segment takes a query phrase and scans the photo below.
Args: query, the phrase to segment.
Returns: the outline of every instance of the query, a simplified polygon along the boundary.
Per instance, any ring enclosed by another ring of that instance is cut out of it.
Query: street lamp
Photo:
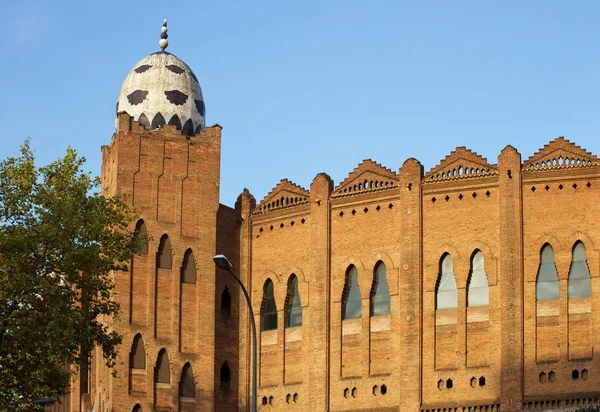
[[[256,328],[254,314],[249,296],[245,287],[238,277],[232,270],[232,266],[227,257],[222,254],[220,254],[213,257],[213,260],[218,267],[229,272],[237,282],[241,288],[245,296],[247,303],[251,322],[252,338],[252,349],[253,353],[252,360],[252,412],[257,412],[257,357]]]

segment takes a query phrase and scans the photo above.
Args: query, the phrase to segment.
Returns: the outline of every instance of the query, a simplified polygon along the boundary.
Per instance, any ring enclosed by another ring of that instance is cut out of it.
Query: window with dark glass
[[[186,363],[183,368],[180,382],[179,393],[181,397],[195,397],[195,384],[191,366],[189,363]]]
[[[170,367],[167,353],[166,349],[162,349],[159,353],[157,359],[155,370],[155,383],[170,383]]]
[[[269,278],[265,283],[264,287],[262,304],[261,307],[261,331],[277,330],[277,311],[275,299],[274,294],[274,286],[272,281]]]
[[[227,362],[224,362],[220,369],[220,391],[224,394],[228,394],[230,390],[230,370]]]
[[[292,273],[288,282],[288,289],[286,299],[286,327],[294,327],[302,325],[302,307],[299,293],[298,288],[298,280],[296,276]]]
[[[559,299],[559,283],[558,276],[554,261],[554,255],[553,248],[548,244],[543,246],[540,255],[540,262],[536,284],[536,298],[538,301],[547,300],[555,300]]]
[[[181,269],[181,283],[196,284],[196,270],[194,256],[192,250],[188,249],[185,253]]]
[[[476,251],[472,257],[471,262],[471,273],[469,279],[468,285],[467,306],[471,307],[480,306],[485,306],[489,305],[489,293],[487,277],[484,266],[484,254],[480,251]]]
[[[141,334],[137,334],[134,338],[130,354],[130,368],[137,369],[146,369],[144,343]]]
[[[572,260],[569,274],[568,285],[568,297],[570,298],[591,297],[591,282],[589,269],[586,258],[586,250],[584,245],[581,241],[575,244],[572,253]]]
[[[171,244],[169,239],[167,235],[163,235],[160,240],[159,246],[156,258],[157,262],[156,267],[162,269],[172,269],[172,255]]]
[[[373,283],[371,291],[370,316],[382,316],[390,314],[390,293],[386,275],[386,266],[382,261],[377,263],[374,273]]]
[[[346,278],[342,299],[342,320],[360,318],[362,317],[362,302],[359,285],[358,284],[358,272],[355,266],[352,265],[347,269]]]
[[[449,309],[458,307],[458,298],[456,282],[453,270],[453,261],[450,254],[445,254],[442,258],[440,264],[440,272],[436,289],[436,309]]]
[[[227,288],[226,286],[221,295],[221,315],[223,320],[229,320],[231,316],[231,297]]]
[[[141,243],[141,247],[138,253],[138,254],[142,255],[146,255],[148,254],[147,231],[145,223],[141,218],[137,223],[136,225],[135,232],[135,236],[139,239]]]

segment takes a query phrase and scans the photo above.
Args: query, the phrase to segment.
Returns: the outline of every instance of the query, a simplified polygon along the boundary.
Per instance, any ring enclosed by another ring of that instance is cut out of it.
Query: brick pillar
[[[417,160],[410,158],[402,166],[399,171],[400,183],[400,208],[401,212],[400,227],[401,242],[399,246],[401,259],[400,260],[399,285],[400,313],[392,318],[397,322],[392,328],[400,337],[397,370],[400,374],[398,381],[400,411],[415,412],[420,410],[421,399],[422,335],[422,308],[423,304],[422,293],[422,200],[420,183],[423,175],[423,167]]]
[[[508,145],[501,153],[498,159],[499,181],[500,250],[499,259],[499,280],[501,299],[501,388],[501,402],[503,411],[520,411],[523,394],[523,292],[523,239],[521,167],[521,157],[517,150]]]
[[[310,196],[310,218],[311,244],[312,258],[310,264],[310,277],[309,292],[310,300],[309,304],[311,357],[309,369],[310,383],[309,381],[310,410],[319,411],[329,411],[330,371],[329,359],[330,347],[330,226],[330,195],[333,190],[333,182],[328,175],[321,173],[315,177],[311,185]]]
[[[251,403],[252,361],[251,356],[252,346],[250,322],[247,305],[244,294],[240,291],[238,295],[239,321],[239,345],[238,400],[240,411],[251,411]],[[251,299],[254,303],[255,296],[252,296],[251,280],[252,222],[250,214],[256,206],[256,202],[254,198],[246,188],[238,198],[235,207],[242,217],[242,222],[240,230],[240,236],[239,275],[240,279],[247,289]],[[261,299],[260,295],[255,299]]]

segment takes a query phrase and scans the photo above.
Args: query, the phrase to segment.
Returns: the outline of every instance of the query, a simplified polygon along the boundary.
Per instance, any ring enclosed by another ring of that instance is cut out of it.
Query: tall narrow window
[[[155,383],[170,383],[170,367],[167,353],[166,349],[162,349],[159,353],[157,359],[154,376],[155,376]]]
[[[440,265],[440,273],[436,290],[436,309],[449,309],[458,307],[458,298],[456,282],[453,270],[453,261],[450,254],[445,254],[442,258]]]
[[[137,369],[146,369],[146,362],[144,344],[141,334],[137,334],[134,338],[133,343],[131,349],[129,360],[130,360],[130,368]]]
[[[194,256],[192,250],[188,249],[185,254],[184,257],[181,269],[181,283],[196,284],[196,270]]]
[[[347,270],[346,275],[346,279],[342,299],[342,319],[353,319],[362,317],[362,302],[359,285],[358,284],[358,272],[355,266],[351,265]]]
[[[277,330],[277,311],[276,304],[274,296],[274,287],[273,282],[268,278],[264,285],[263,298],[261,308],[261,330],[264,331]]]
[[[371,291],[370,316],[382,316],[390,314],[390,293],[386,276],[386,267],[384,263],[380,261],[375,268],[372,288]]]
[[[552,248],[548,243],[542,247],[540,258],[540,264],[537,277],[536,288],[536,298],[538,301],[547,300],[555,300],[559,299],[559,282],[554,260],[554,253]]]
[[[586,250],[584,244],[581,242],[577,242],[574,247],[572,253],[572,261],[569,274],[568,285],[568,297],[570,298],[591,297],[591,282],[589,269],[586,258]]]
[[[182,397],[195,397],[195,384],[191,366],[189,363],[186,363],[183,368],[182,371],[179,390],[179,395]]]
[[[231,315],[231,297],[227,288],[226,286],[221,295],[221,315],[223,320],[229,320]]]
[[[298,289],[298,279],[293,273],[288,280],[288,287],[286,299],[285,316],[286,314],[286,327],[294,327],[302,325],[302,309],[300,297]]]
[[[471,307],[480,306],[485,306],[489,305],[489,296],[488,281],[484,266],[484,254],[480,251],[476,251],[472,257],[471,262],[471,273],[469,278],[468,287],[467,306]]]
[[[136,225],[135,231],[135,235],[141,243],[140,245],[140,249],[138,253],[140,255],[146,255],[148,254],[147,231],[145,223],[141,218]]]
[[[156,264],[157,268],[164,269],[172,269],[172,257],[171,244],[169,239],[166,234],[161,237],[157,254],[156,258],[157,262]]]
[[[230,390],[230,370],[227,362],[224,362],[220,369],[220,391],[224,394],[228,394]]]

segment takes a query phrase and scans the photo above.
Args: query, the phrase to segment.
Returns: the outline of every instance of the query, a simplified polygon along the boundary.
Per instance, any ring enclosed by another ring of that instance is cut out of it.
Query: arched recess
[[[346,278],[344,288],[342,294],[342,320],[362,318],[362,301],[359,284],[358,283],[358,271],[354,265],[350,265],[346,272]]]
[[[274,287],[273,283],[271,279],[266,279],[263,289],[263,297],[261,307],[261,331],[277,330],[277,310],[276,303],[274,295]]]
[[[156,364],[154,372],[154,383],[170,383],[170,366],[167,351],[163,347],[158,355]]]
[[[536,301],[559,300],[559,281],[554,259],[554,250],[550,244],[545,244],[542,248],[540,254],[540,262],[536,282]]]
[[[302,309],[301,300],[298,287],[298,279],[295,274],[292,274],[288,281],[288,285],[285,306],[285,328],[294,327],[302,326]]]
[[[168,123],[170,125],[176,126],[177,130],[181,130],[181,122],[178,116],[176,114],[172,116]]]
[[[572,252],[572,259],[569,273],[568,284],[568,295],[569,299],[576,298],[585,298],[591,296],[591,284],[590,273],[586,257],[586,249],[582,241],[578,241],[574,246]]]
[[[129,367],[132,369],[146,369],[146,360],[144,344],[141,334],[138,334],[134,337],[129,356]]]
[[[132,412],[142,412],[142,408],[140,404],[137,404],[133,407]]]
[[[222,394],[226,395],[230,392],[230,388],[231,376],[230,369],[227,362],[225,361],[222,365],[220,369],[220,390]]]
[[[540,262],[536,279],[536,357],[538,362],[553,361],[558,361],[560,358],[560,345],[557,345],[556,338],[557,334],[563,327],[560,323],[560,289],[558,273],[555,265],[554,250],[550,244],[546,243],[542,247],[540,251]]]
[[[160,269],[172,269],[172,252],[171,243],[168,236],[166,234],[161,237],[158,250],[156,257],[156,267]]]
[[[457,324],[458,292],[454,272],[454,263],[452,257],[449,253],[444,253],[440,259],[439,268],[438,279],[436,283],[435,296],[435,368],[453,368],[457,366],[458,362],[457,351],[458,353]]]
[[[196,283],[196,269],[194,256],[192,250],[188,249],[185,253],[181,269],[181,283],[194,284]]]
[[[164,117],[159,111],[154,117],[151,124],[151,129],[155,129],[163,126],[166,122]]]
[[[192,368],[189,362],[183,366],[180,382],[179,389],[179,396],[182,397],[195,398],[195,383]]]
[[[487,275],[485,270],[484,257],[483,253],[479,250],[476,250],[471,257],[471,268],[468,282],[467,305],[469,307],[489,306],[489,287]]]
[[[467,283],[467,327],[466,339],[467,349],[466,353],[467,361],[467,366],[472,367],[482,366],[486,364],[491,350],[490,342],[495,342],[497,345],[497,340],[491,340],[489,335],[489,284],[486,272],[485,265],[484,255],[482,251],[476,249],[471,256],[469,276]]]
[[[150,122],[147,116],[143,113],[142,113],[137,120],[139,124],[141,124],[145,129],[149,129],[150,127]]]
[[[436,310],[445,309],[456,309],[458,306],[458,296],[456,282],[453,269],[453,260],[450,254],[446,253],[440,260],[440,271],[438,277],[438,281],[436,285],[436,293],[435,306]]]
[[[222,320],[226,321],[230,319],[231,315],[231,296],[229,292],[227,287],[225,287],[221,295],[221,316]]]
[[[148,253],[147,230],[146,225],[143,219],[140,219],[137,223],[135,229],[135,234],[136,238],[140,241],[140,249],[138,252],[139,255],[147,255]]]
[[[568,343],[569,353],[569,359],[591,359],[593,356],[593,339],[592,294],[590,274],[586,256],[586,248],[583,242],[577,241],[573,247],[572,252],[572,259],[569,273],[568,284],[568,331],[569,339]]]
[[[182,134],[186,135],[187,136],[191,136],[194,134],[194,130],[192,120],[190,119],[188,119],[185,123],[182,128]]]
[[[390,315],[390,292],[387,279],[386,266],[384,262],[380,261],[376,263],[373,278],[373,282],[370,295],[370,317],[381,316],[386,316]]]

